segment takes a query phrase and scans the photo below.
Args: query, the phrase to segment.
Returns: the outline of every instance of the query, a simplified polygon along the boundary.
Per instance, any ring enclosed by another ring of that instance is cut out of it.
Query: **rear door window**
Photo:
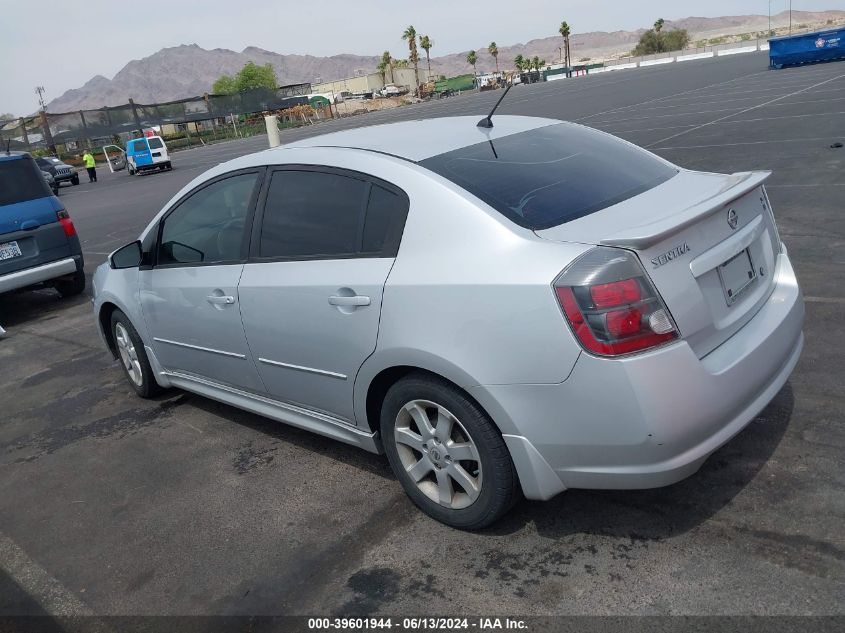
[[[363,214],[367,184],[362,180],[333,173],[314,171],[282,170],[273,173],[268,192],[260,236],[259,258],[322,258],[350,256],[357,252],[359,229]]]
[[[260,232],[257,256],[261,258],[302,259],[323,259],[357,257],[394,257],[398,249],[409,206],[407,195],[391,185],[371,181],[367,175],[314,170],[284,169],[273,172],[268,190]]]
[[[0,161],[0,206],[18,203],[49,196],[51,192],[40,170],[32,158],[17,159]]]
[[[677,169],[648,152],[612,136],[587,128],[567,123],[560,123],[472,145],[423,160],[420,164],[467,190],[519,225],[534,230],[547,229],[590,214],[637,195],[662,183],[677,174]]]
[[[162,148],[163,144],[160,138],[151,138],[148,140],[150,149],[158,149]]]

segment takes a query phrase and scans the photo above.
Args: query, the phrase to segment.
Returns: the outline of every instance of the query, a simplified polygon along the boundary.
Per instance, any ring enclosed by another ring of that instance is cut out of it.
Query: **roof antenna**
[[[487,117],[483,118],[477,123],[477,127],[486,128],[491,128],[495,126],[493,126],[492,117],[498,107],[513,85],[514,84],[509,84],[506,88],[501,96]]]

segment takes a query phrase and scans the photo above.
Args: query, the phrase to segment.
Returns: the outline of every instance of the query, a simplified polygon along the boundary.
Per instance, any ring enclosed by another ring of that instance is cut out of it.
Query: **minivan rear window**
[[[24,158],[0,161],[0,206],[8,205],[46,197],[51,195],[50,189],[36,164],[32,158],[26,157]]]
[[[153,137],[154,138],[149,138],[148,141],[150,149],[160,149],[163,145],[161,139]]]
[[[471,145],[423,160],[421,165],[457,184],[485,202],[517,224],[533,230],[547,229],[593,213],[637,195],[662,183],[677,174],[677,169],[644,150],[606,134],[584,127],[568,123],[560,123]]]

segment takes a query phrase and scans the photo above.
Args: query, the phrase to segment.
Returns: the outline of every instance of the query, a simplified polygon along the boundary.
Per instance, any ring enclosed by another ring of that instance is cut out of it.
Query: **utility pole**
[[[43,137],[49,150],[56,156],[57,152],[49,126],[46,109],[46,104],[44,100],[44,96],[45,88],[42,86],[35,86],[35,92],[39,97],[40,114]]]
[[[789,32],[791,35],[792,31],[792,0],[790,0],[789,3]]]
[[[768,3],[768,28],[767,37],[771,37],[772,36],[771,25],[771,0],[769,0]]]
[[[35,92],[39,98],[39,105],[41,111],[46,111],[46,105],[44,100],[44,96],[45,88],[42,86],[35,86]]]

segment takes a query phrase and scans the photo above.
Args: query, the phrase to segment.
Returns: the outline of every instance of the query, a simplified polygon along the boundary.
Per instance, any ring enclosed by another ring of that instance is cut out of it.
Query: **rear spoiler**
[[[716,194],[680,211],[676,214],[650,224],[628,228],[601,240],[602,245],[636,249],[644,249],[695,223],[705,216],[725,206],[759,186],[771,175],[771,171],[737,172],[730,176],[731,181],[729,185]]]

